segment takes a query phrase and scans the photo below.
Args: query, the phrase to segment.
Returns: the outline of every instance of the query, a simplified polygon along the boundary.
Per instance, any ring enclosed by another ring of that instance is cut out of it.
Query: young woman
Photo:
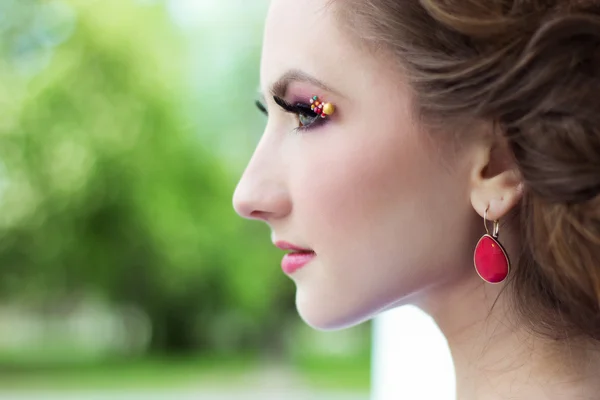
[[[297,286],[297,308],[302,318],[316,329],[339,329],[363,322],[381,311],[405,304],[417,305],[433,317],[448,340],[456,367],[458,400],[528,399],[600,399],[600,3],[588,0],[272,0],[267,21],[261,66],[262,110],[269,115],[266,130],[234,194],[234,207],[241,216],[266,222],[272,230],[272,242],[287,252],[281,265]]]

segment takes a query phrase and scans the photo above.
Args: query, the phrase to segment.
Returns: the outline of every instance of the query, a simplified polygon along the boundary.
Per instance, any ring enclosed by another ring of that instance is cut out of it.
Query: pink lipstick
[[[291,251],[283,257],[281,265],[284,273],[288,274],[292,274],[310,262],[315,256],[316,258],[316,253],[312,250],[299,247],[289,243],[281,241],[275,242],[275,246],[283,250],[287,250]]]

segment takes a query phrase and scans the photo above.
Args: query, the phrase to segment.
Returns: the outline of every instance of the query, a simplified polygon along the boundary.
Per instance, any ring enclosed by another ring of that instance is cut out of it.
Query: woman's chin
[[[323,315],[323,313],[319,313],[319,316],[314,313],[306,312],[299,308],[298,311],[301,318],[304,322],[312,328],[317,330],[324,331],[332,331],[341,330],[352,327],[359,324],[363,320],[357,321],[350,319],[345,319],[334,316],[327,315]]]
[[[326,331],[332,331],[346,329],[360,324],[370,319],[372,315],[368,313],[361,313],[351,307],[344,307],[343,305],[320,302],[303,301],[300,295],[297,294],[296,301],[296,305],[299,315],[304,322],[311,327],[317,330]]]

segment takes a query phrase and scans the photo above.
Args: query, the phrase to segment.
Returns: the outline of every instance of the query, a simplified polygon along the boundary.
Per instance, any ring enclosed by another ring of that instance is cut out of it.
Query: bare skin
[[[504,146],[485,134],[457,149],[444,144],[414,117],[411,92],[403,76],[390,61],[369,54],[341,29],[332,10],[319,1],[273,0],[267,20],[261,66],[261,87],[269,117],[265,132],[234,194],[234,209],[244,217],[264,221],[272,228],[272,241],[284,240],[317,253],[309,264],[289,276],[297,286],[296,304],[301,318],[316,329],[340,329],[368,320],[383,310],[403,304],[415,304],[432,315],[448,339],[456,369],[459,400],[534,399],[592,399],[600,393],[600,359],[593,346],[553,344],[525,332],[510,314],[509,293],[504,293],[492,308],[503,286],[485,284],[473,269],[473,248],[484,231],[483,218],[486,208],[488,220],[502,219],[520,202],[520,179],[510,164]],[[336,106],[336,112],[325,122],[297,132],[298,117],[285,111],[272,99],[273,86],[282,91],[281,79],[292,71],[303,73],[286,80],[285,93],[279,93],[287,103],[307,102],[314,94]],[[519,227],[503,225],[499,237],[514,260],[520,249],[513,233]],[[319,80],[323,85],[301,78],[306,74]]]

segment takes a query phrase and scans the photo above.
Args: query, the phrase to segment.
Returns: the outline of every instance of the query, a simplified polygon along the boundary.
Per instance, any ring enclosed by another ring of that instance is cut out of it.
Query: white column
[[[373,324],[372,389],[371,400],[455,400],[455,373],[447,341],[431,317],[414,306],[403,306],[386,312],[376,317]]]

